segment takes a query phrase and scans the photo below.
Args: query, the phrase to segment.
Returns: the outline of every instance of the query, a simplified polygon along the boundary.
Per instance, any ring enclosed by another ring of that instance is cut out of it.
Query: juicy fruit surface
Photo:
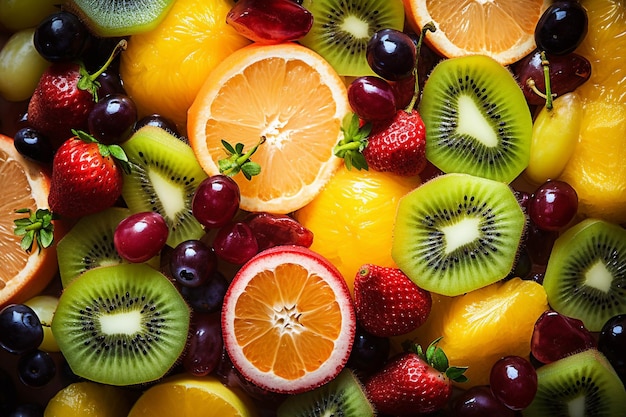
[[[460,364],[468,367],[465,374],[469,381],[460,385],[464,389],[474,386],[488,384],[491,367],[500,358],[509,355],[528,357],[530,352],[530,342],[535,322],[548,307],[546,295],[541,285],[534,282],[515,278],[503,283],[497,283],[461,296],[449,297],[434,295],[431,313],[425,324],[412,333],[393,339],[400,343],[409,336],[415,341],[423,345],[428,343],[438,337],[443,337],[438,346],[443,349],[451,364]]]
[[[127,417],[155,416],[168,417],[196,417],[200,411],[202,416],[211,417],[253,417],[257,415],[245,394],[239,391],[235,391],[225,386],[216,377],[212,376],[201,378],[183,374],[165,380],[145,391],[134,404]]]
[[[186,113],[207,76],[215,66],[231,53],[249,43],[247,39],[240,35],[231,27],[226,24],[226,16],[231,6],[227,0],[178,0],[174,4],[163,21],[153,30],[143,34],[132,36],[127,49],[122,56],[120,70],[126,90],[136,103],[140,114],[158,113],[172,120],[182,129],[186,122]]]
[[[120,388],[88,381],[73,383],[60,390],[50,401],[44,411],[44,417],[67,417],[71,416],[96,417],[118,417],[127,415],[132,405],[131,398]]]
[[[219,174],[218,160],[224,158],[223,139],[232,144],[243,143],[245,152],[255,146],[263,136],[265,140],[250,159],[261,165],[261,173],[248,180],[241,173],[233,177],[239,186],[241,194],[241,209],[251,211],[267,211],[277,213],[288,213],[300,208],[312,200],[342,162],[332,154],[332,149],[339,139],[342,121],[349,109],[344,84],[330,65],[314,52],[300,45],[287,43],[278,45],[254,45],[238,50],[221,63],[206,81],[189,111],[188,133],[190,142],[199,162],[209,175]]]
[[[297,393],[315,388],[335,378],[349,357],[355,330],[356,321],[350,293],[338,270],[320,255],[306,248],[294,246],[276,246],[255,256],[238,271],[226,294],[222,311],[222,329],[225,347],[235,366],[247,378],[262,388],[272,391],[286,393]]]
[[[363,264],[371,263],[381,266],[392,267],[396,266],[391,256],[392,233],[395,215],[400,198],[418,186],[420,182],[418,177],[406,178],[390,174],[373,171],[363,171],[351,170],[341,167],[317,197],[310,203],[295,213],[295,218],[315,235],[310,248],[330,260],[340,271],[352,291],[355,276]]]

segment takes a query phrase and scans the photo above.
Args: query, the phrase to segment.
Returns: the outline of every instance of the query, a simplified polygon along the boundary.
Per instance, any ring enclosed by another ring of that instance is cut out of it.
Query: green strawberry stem
[[[96,80],[109,66],[119,53],[127,48],[127,42],[125,39],[121,39],[117,44],[110,55],[107,60],[99,70],[93,74],[89,74],[83,64],[79,64],[79,69],[80,77],[77,86],[79,89],[88,91],[94,96],[94,101],[98,101],[97,91],[101,84]]]
[[[28,214],[27,217],[14,220],[14,234],[22,237],[20,244],[23,250],[30,253],[36,241],[39,253],[43,249],[50,247],[53,242],[53,238],[54,226],[52,222],[55,218],[53,214],[47,209],[38,209],[34,213],[29,209],[23,208],[14,211],[20,214]]]
[[[115,160],[126,174],[130,174],[131,170],[131,166],[127,156],[122,147],[116,144],[106,145],[98,142],[96,138],[89,134],[83,131],[73,129],[72,132],[77,138],[87,143],[93,143],[97,144],[99,152],[105,158],[110,156],[114,158]]]
[[[441,336],[430,343],[425,352],[423,350],[421,346],[416,344],[411,341],[404,341],[403,346],[406,351],[415,353],[430,366],[440,372],[444,373],[449,379],[459,383],[467,382],[468,378],[464,374],[468,367],[449,366],[449,361],[444,351],[437,346],[442,338]]]
[[[227,153],[228,157],[218,161],[219,171],[223,174],[231,177],[240,172],[242,172],[246,179],[250,180],[254,176],[260,174],[261,168],[259,164],[250,160],[251,157],[266,140],[266,136],[262,136],[257,144],[245,153],[243,151],[245,146],[241,143],[237,143],[234,147],[231,144],[224,140],[221,141]]]
[[[419,85],[418,66],[419,59],[421,47],[427,31],[434,32],[437,30],[433,22],[428,22],[422,29],[416,47],[416,60],[413,69],[413,73],[415,80],[414,93],[411,100],[408,105],[404,110],[408,113],[411,113],[416,104],[419,97],[420,91]]]
[[[371,123],[367,123],[360,127],[360,119],[356,114],[352,113],[347,115],[342,122],[341,130],[344,134],[342,139],[335,146],[333,150],[334,155],[340,158],[343,158],[346,168],[350,170],[353,167],[359,170],[368,170],[368,165],[366,160],[362,153],[368,143],[368,138],[371,132],[372,127]]]

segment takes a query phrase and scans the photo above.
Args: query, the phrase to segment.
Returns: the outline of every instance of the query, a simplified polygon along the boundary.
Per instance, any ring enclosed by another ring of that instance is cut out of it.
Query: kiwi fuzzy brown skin
[[[402,30],[404,25],[404,8],[401,0],[303,0],[302,5],[314,15],[313,27],[299,42],[315,51],[327,60],[339,75],[352,76],[375,75],[373,71],[368,65],[365,55],[368,41],[376,31],[388,28]]]
[[[491,58],[483,54],[443,60],[436,65],[425,84],[419,106],[419,110],[426,127],[426,157],[434,165],[446,173],[461,172],[499,181],[510,183],[525,169],[529,162],[532,131],[532,118],[528,105],[511,72]]]

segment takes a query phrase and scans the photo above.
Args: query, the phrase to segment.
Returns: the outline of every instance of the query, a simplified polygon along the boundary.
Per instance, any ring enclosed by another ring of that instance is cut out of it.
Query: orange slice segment
[[[333,148],[340,138],[342,120],[349,110],[345,85],[330,65],[313,51],[296,44],[252,45],[234,52],[211,73],[188,112],[188,132],[190,143],[201,165],[210,176],[219,173],[218,161],[226,156],[221,140],[225,140],[233,145],[243,143],[245,151],[251,149],[263,136],[267,139],[250,159],[261,165],[261,173],[248,180],[240,173],[233,177],[241,189],[241,208],[250,211],[265,211],[277,213],[287,213],[296,210],[312,200],[343,161],[333,155]]]
[[[24,214],[16,214],[15,210],[26,208],[34,212],[40,208],[48,208],[48,197],[50,178],[38,165],[23,158],[15,149],[12,138],[0,134],[0,187],[3,191],[3,198],[0,207],[0,272],[0,307],[13,302],[22,302],[42,291],[57,271],[56,252],[54,246],[39,251],[36,244],[30,253],[20,247],[21,237],[14,234],[14,220],[28,216]],[[57,234],[55,241],[59,239]]]
[[[350,353],[356,322],[350,293],[339,271],[323,257],[307,248],[294,246],[278,246],[260,253],[242,267],[235,277],[225,298],[222,314],[222,327],[226,349],[236,368],[248,379],[263,388],[274,392],[293,393],[307,391],[333,379],[344,366]]]
[[[467,0],[403,0],[407,11],[407,17],[413,29],[417,31],[429,22],[433,22],[438,30],[427,34],[426,41],[437,51],[447,58],[476,54],[484,54],[490,56],[503,65],[507,65],[517,61],[532,51],[536,46],[534,40],[534,29],[543,11],[551,2],[547,0],[485,0],[481,1]]]

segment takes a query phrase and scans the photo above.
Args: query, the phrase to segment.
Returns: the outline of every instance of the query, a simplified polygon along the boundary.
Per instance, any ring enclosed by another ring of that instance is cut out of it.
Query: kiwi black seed
[[[372,405],[367,398],[361,383],[351,370],[344,368],[334,380],[313,390],[288,397],[279,407],[277,411],[277,417],[320,417],[324,416],[345,417],[372,417],[376,415]]]
[[[69,0],[65,6],[80,17],[94,34],[101,37],[121,37],[148,31],[155,28],[165,17],[175,1],[171,0],[153,0],[127,1],[115,0],[111,1],[97,0]]]
[[[580,319],[590,331],[600,331],[607,320],[616,315],[626,313],[626,230],[615,224],[599,219],[586,219],[564,232],[555,242],[548,263],[543,283],[551,307],[563,314]]]
[[[437,64],[425,84],[419,108],[426,128],[426,158],[445,173],[456,172],[466,173],[508,183],[514,180],[528,165],[532,130],[532,118],[524,96],[513,76],[507,69],[491,58],[483,55],[474,55],[444,60]]]
[[[89,270],[78,277],[66,287],[60,297],[51,325],[53,334],[72,371],[79,376],[93,381],[116,386],[134,385],[154,381],[164,376],[176,363],[185,348],[191,312],[179,293],[166,276],[146,264],[121,264]]]
[[[63,287],[67,286],[70,282],[85,271],[102,266],[108,266],[123,263],[123,260],[116,251],[113,240],[115,229],[120,222],[130,214],[129,209],[118,207],[112,207],[101,212],[81,218],[59,242],[57,246],[57,254],[59,266],[59,272]]]
[[[393,234],[391,254],[398,267],[421,288],[443,295],[456,296],[489,285],[506,277],[512,269],[526,222],[525,216],[510,187],[504,183],[467,174],[454,173],[438,176],[405,195],[399,202]]]
[[[590,349],[564,358],[542,367],[537,370],[538,382],[538,388],[535,398],[529,407],[522,411],[523,417],[587,416],[602,417],[615,417],[624,416],[626,411],[626,391],[621,381],[605,357],[595,349]]]
[[[300,42],[318,53],[327,60],[340,75],[349,76],[375,75],[367,62],[365,54],[368,42],[372,35],[379,30],[388,28],[402,30],[404,23],[404,9],[402,0],[304,0],[302,5],[310,11],[314,18],[313,26],[309,32]]]
[[[138,212],[153,211],[160,213],[168,224],[169,230],[167,245],[174,247],[185,240],[198,239],[204,235],[204,229],[192,214],[191,202],[198,185],[208,176],[197,161],[191,147],[164,129],[149,125],[143,127],[133,134],[130,139],[121,145],[125,151],[131,164],[130,174],[125,174],[122,195],[129,209],[134,213]]]

